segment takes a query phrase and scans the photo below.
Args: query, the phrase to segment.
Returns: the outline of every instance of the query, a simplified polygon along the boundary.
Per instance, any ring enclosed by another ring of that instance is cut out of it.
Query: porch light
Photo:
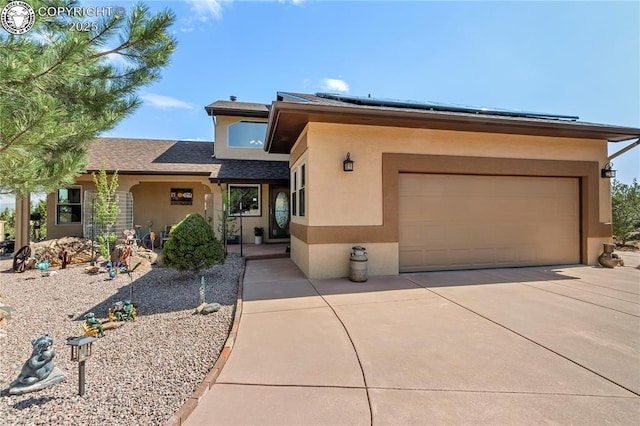
[[[71,361],[78,361],[79,373],[78,395],[83,396],[85,392],[85,362],[93,353],[93,344],[97,339],[90,336],[81,336],[79,337],[71,338],[66,342],[71,348]]]
[[[350,158],[350,152],[348,152],[346,156],[346,158],[343,162],[343,170],[346,172],[352,172],[354,169],[354,160],[353,162]]]
[[[612,162],[608,162],[601,171],[601,178],[615,178],[616,176],[616,170],[612,169]]]

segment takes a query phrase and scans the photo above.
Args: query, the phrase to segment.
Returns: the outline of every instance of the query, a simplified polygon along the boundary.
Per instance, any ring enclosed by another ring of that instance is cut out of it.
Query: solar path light
[[[93,344],[97,339],[90,336],[79,336],[68,340],[67,343],[71,348],[71,360],[78,362],[79,379],[78,394],[82,397],[85,393],[85,361],[93,355]]]

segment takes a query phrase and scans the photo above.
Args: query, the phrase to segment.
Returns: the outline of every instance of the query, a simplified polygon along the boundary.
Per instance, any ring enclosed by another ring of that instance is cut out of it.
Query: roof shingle
[[[254,182],[285,181],[289,179],[288,161],[242,160],[218,159],[212,157],[214,150],[214,142],[139,139],[117,138],[97,138],[89,149],[87,172],[97,171],[104,168],[108,173],[117,170],[121,174],[158,174],[181,175],[189,174],[209,176],[211,180],[223,182],[231,181],[238,182]]]

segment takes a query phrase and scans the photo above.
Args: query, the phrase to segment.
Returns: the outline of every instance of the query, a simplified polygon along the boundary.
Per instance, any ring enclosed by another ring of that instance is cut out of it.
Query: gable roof
[[[108,173],[117,170],[119,174],[207,175],[213,182],[244,182],[248,183],[263,182],[281,182],[289,180],[288,161],[243,160],[217,159],[212,157],[214,142],[118,138],[98,138],[92,144],[89,150],[86,172],[90,173],[104,168]]]
[[[591,123],[576,121],[578,117],[499,110],[486,110],[404,101],[381,100],[326,94],[311,94],[279,92],[277,99],[271,106],[265,146],[266,151],[274,153],[288,153],[307,123],[313,122],[417,128],[464,131],[578,138],[606,140],[614,142],[627,140],[640,137],[640,129]]]

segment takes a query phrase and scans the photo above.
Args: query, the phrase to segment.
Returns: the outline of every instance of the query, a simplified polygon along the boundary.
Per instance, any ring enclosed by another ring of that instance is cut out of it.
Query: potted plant
[[[262,244],[262,240],[264,232],[264,231],[263,227],[254,227],[255,244]]]

